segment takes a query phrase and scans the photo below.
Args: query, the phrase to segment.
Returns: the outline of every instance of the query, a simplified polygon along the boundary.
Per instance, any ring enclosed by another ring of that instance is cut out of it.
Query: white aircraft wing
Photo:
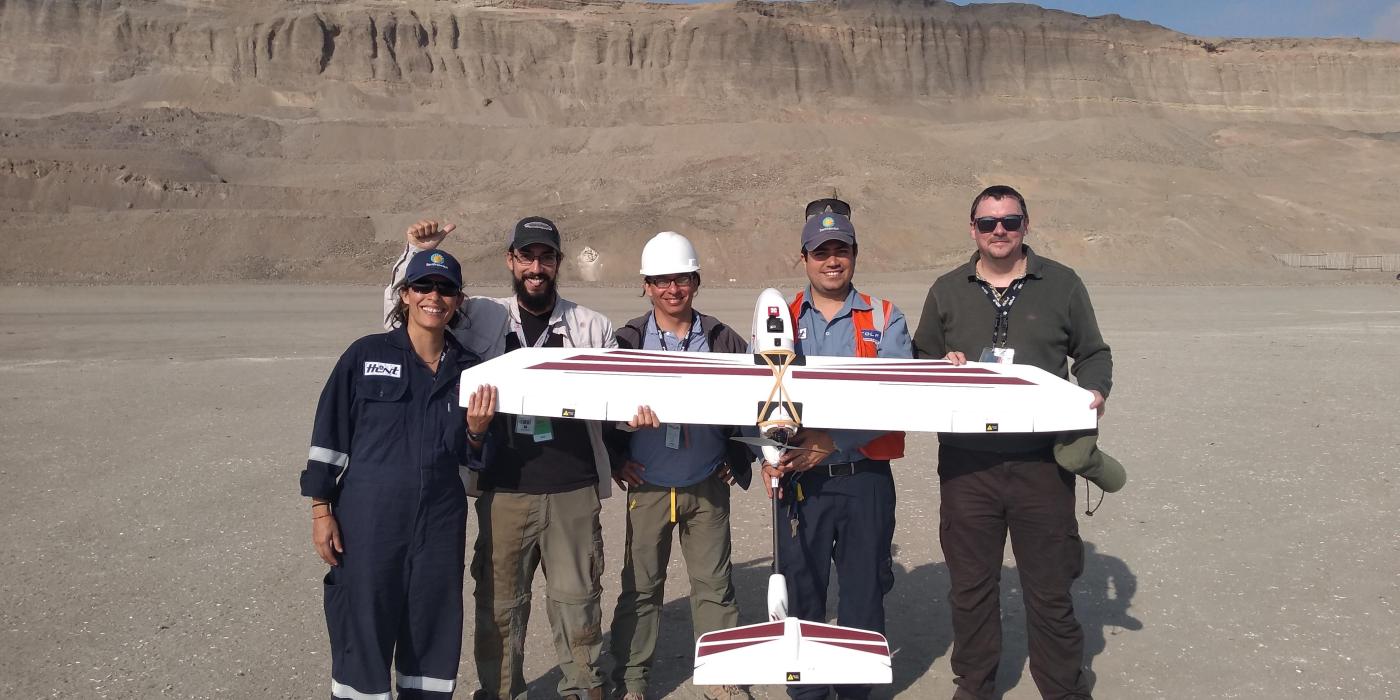
[[[1089,408],[1091,393],[1034,366],[976,363],[956,367],[945,361],[806,356],[802,365],[791,366],[782,382],[789,398],[800,406],[800,422],[804,427],[937,432],[1044,432],[1094,429],[1097,413]],[[692,353],[574,348],[520,348],[463,372],[461,398],[464,403],[475,386],[488,383],[499,387],[499,411],[513,414],[620,421],[632,419],[639,405],[649,405],[663,422],[727,425],[756,424],[760,405],[769,399],[775,383],[773,371],[749,354]]]

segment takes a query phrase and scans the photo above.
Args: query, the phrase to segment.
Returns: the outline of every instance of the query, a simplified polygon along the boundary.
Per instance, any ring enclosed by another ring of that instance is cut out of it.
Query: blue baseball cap
[[[457,260],[449,254],[439,250],[418,251],[410,260],[402,284],[410,284],[426,277],[437,276],[441,277],[460,287],[462,283],[461,268]]]
[[[814,250],[827,241],[834,240],[854,246],[855,242],[855,231],[848,217],[834,212],[827,212],[808,218],[804,224],[802,236],[802,248],[805,252]]]

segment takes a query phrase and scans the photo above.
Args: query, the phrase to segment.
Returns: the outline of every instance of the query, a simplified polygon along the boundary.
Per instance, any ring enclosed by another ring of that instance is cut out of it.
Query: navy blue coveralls
[[[390,699],[390,661],[396,663],[398,698],[444,698],[452,696],[460,657],[463,622],[462,598],[467,500],[458,469],[472,456],[465,437],[465,409],[458,404],[460,371],[480,361],[449,334],[436,376],[414,353],[405,328],[358,339],[339,359],[319,398],[307,467],[301,474],[301,495],[331,501],[345,551],[324,578],[324,602],[332,655],[331,697],[371,700]]]
[[[795,531],[779,523],[778,547],[781,571],[788,586],[788,615],[807,620],[824,621],[830,572],[834,562],[838,579],[837,625],[885,632],[884,596],[893,588],[892,540],[895,527],[895,489],[889,460],[868,460],[858,449],[884,433],[880,431],[830,430],[836,450],[811,470],[789,477],[783,487],[783,518],[798,521]],[[851,311],[871,309],[852,287],[843,308],[829,321],[811,305],[812,292],[809,286],[795,324],[797,331],[796,349],[802,355],[856,357],[856,333]],[[904,315],[895,307],[881,335],[860,341],[877,343],[879,358],[912,358],[912,346]],[[831,686],[793,685],[787,688],[790,697],[801,700],[828,697]],[[833,687],[838,698],[864,699],[870,695],[871,686],[842,685]]]

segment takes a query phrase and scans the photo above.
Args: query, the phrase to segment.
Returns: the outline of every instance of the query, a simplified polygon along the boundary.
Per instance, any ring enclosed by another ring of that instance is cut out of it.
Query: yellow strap
[[[670,489],[670,522],[675,523],[677,522],[676,503],[676,490],[674,487]]]
[[[800,502],[806,499],[805,498],[802,487],[801,483],[796,483],[795,486],[797,500]]]

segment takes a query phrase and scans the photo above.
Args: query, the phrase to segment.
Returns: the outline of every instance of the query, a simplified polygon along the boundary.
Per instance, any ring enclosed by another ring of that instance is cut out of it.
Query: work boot
[[[746,687],[734,685],[727,685],[723,686],[711,686],[706,688],[704,692],[704,698],[707,700],[753,700],[752,695]]]

